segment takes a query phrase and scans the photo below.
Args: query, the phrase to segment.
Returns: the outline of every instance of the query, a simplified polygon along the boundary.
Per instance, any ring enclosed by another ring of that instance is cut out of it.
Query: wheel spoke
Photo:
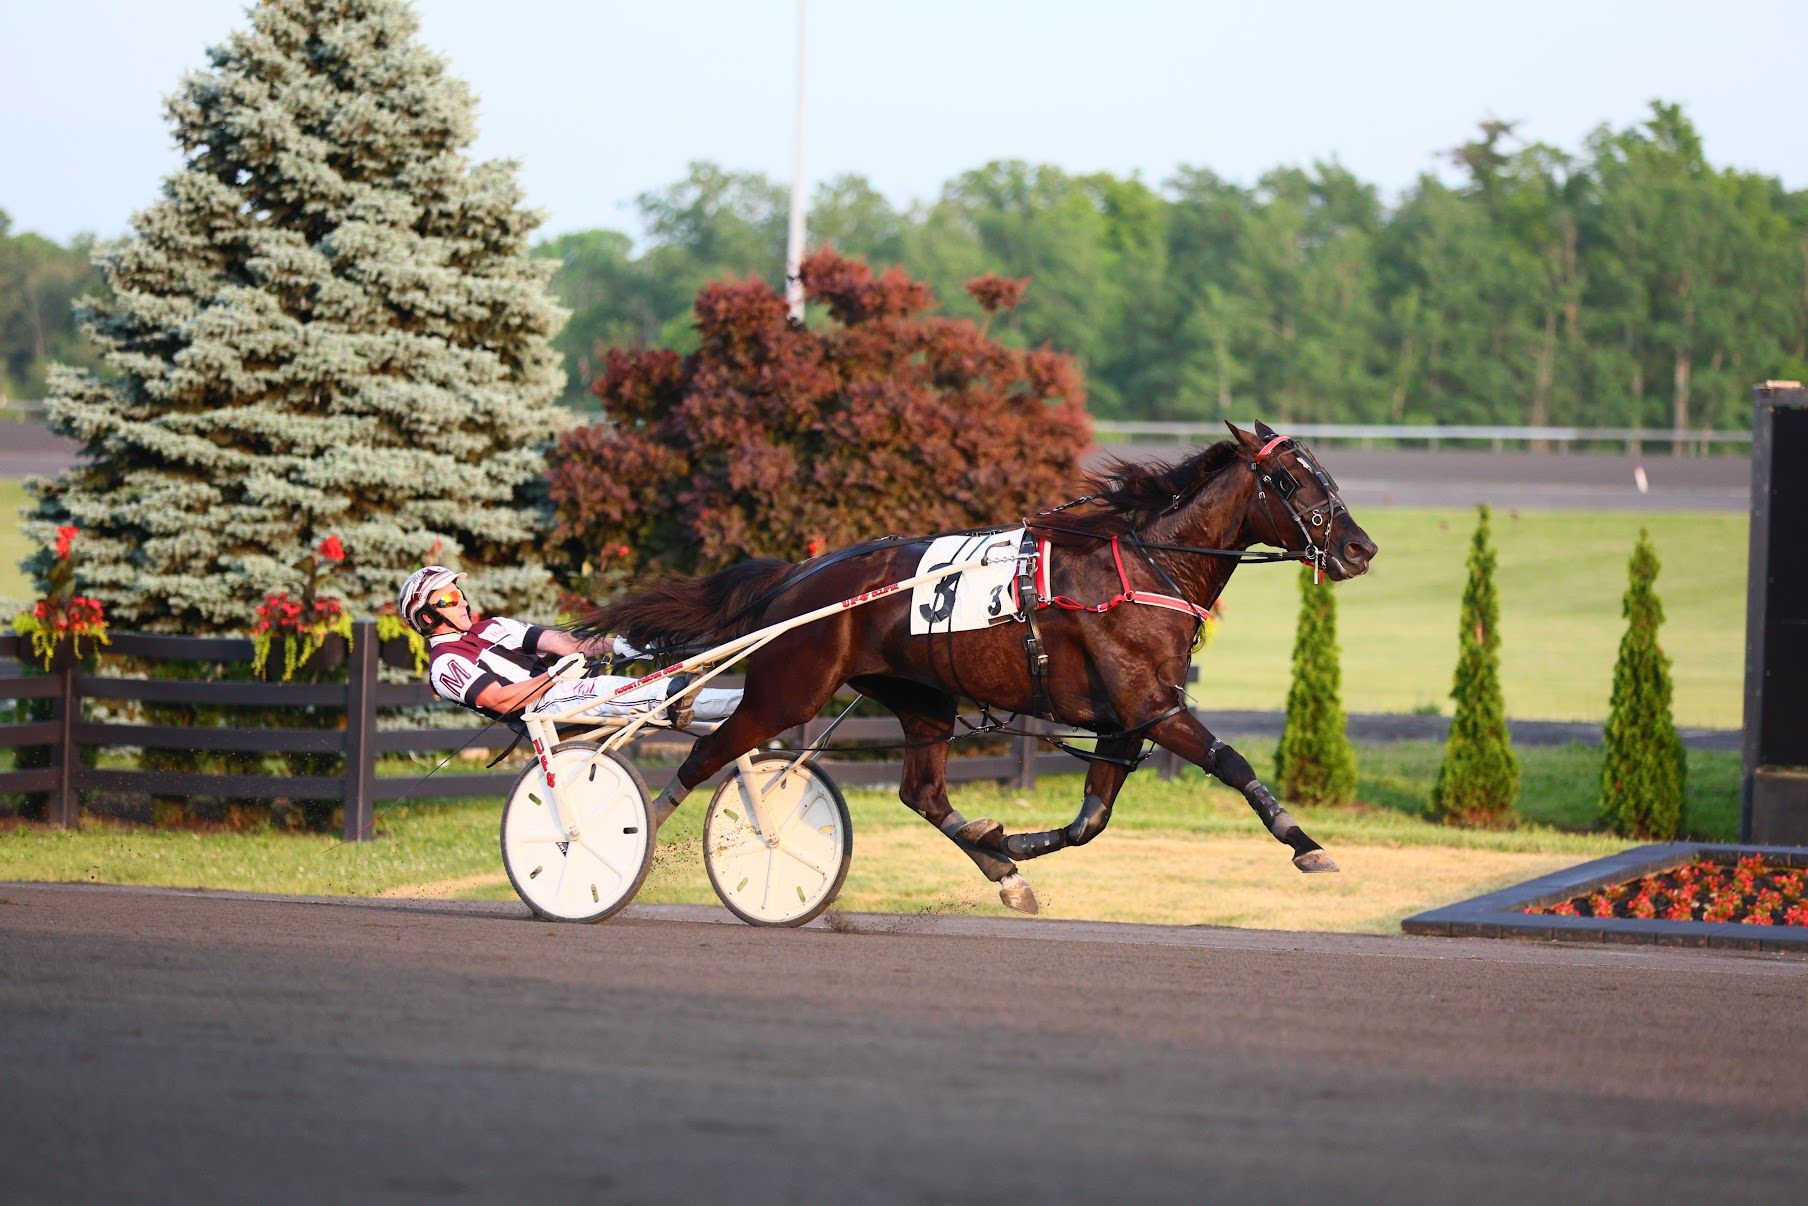
[[[830,872],[786,845],[780,845],[776,849],[806,867],[817,873],[822,879],[827,880],[830,876]]]
[[[776,828],[776,835],[782,841],[785,833],[793,824],[800,820],[814,801],[807,787],[805,792],[791,812]]]
[[[628,882],[628,877],[621,872],[615,865],[584,838],[578,839],[578,845],[613,875],[615,876],[618,882]]]
[[[560,861],[558,874],[553,888],[552,899],[556,902],[562,900],[564,886],[571,862],[568,849],[566,855]]]

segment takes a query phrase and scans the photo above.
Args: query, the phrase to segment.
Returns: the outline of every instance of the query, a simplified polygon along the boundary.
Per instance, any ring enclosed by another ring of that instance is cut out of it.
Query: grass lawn
[[[0,602],[22,603],[31,596],[31,585],[17,564],[32,551],[20,529],[20,510],[30,501],[20,480],[0,478],[0,529]],[[0,620],[11,620],[9,615],[0,616]]]
[[[1491,831],[1446,829],[1421,817],[1441,751],[1421,742],[1360,749],[1362,805],[1342,810],[1297,810],[1302,821],[1344,867],[1341,875],[1304,877],[1292,868],[1285,849],[1263,833],[1241,797],[1194,771],[1166,784],[1149,772],[1129,780],[1109,831],[1090,846],[1025,865],[1049,915],[1069,918],[1391,933],[1404,916],[1621,849],[1631,843],[1595,833],[1566,831],[1592,825],[1600,752],[1586,747],[1522,751],[1525,787],[1518,827]],[[380,813],[380,840],[357,845],[274,832],[210,833],[139,828],[91,820],[79,834],[22,824],[0,832],[0,879],[129,883],[312,894],[511,899],[497,851],[498,802],[426,802],[400,805]],[[856,838],[854,863],[838,906],[853,911],[1003,913],[993,890],[955,849],[883,790],[848,791]],[[1045,828],[1071,819],[1083,782],[1075,775],[1046,778],[1032,795],[982,784],[955,788],[954,803],[969,817],[994,816],[1013,830]],[[646,902],[713,903],[700,855],[700,818],[706,801],[698,797],[662,831],[655,869],[639,899]],[[1706,836],[1725,837],[1736,827],[1737,757],[1695,753],[1690,760],[1690,827]],[[1265,774],[1270,751],[1251,741],[1244,747]]]
[[[1742,720],[1747,519],[1739,513],[1599,514],[1563,512],[1495,512],[1493,523],[1501,614],[1503,687],[1509,716],[1528,719],[1602,720],[1607,710],[1614,662],[1624,626],[1621,610],[1628,561],[1640,526],[1649,528],[1663,568],[1656,584],[1667,617],[1661,640],[1673,663],[1676,720],[1680,725],[1738,729]],[[1345,709],[1356,712],[1451,711],[1448,695],[1457,651],[1457,623],[1474,512],[1368,508],[1356,515],[1381,548],[1370,575],[1336,586]],[[1253,564],[1239,569],[1225,593],[1226,615],[1216,640],[1200,656],[1201,678],[1194,697],[1201,709],[1279,709],[1284,705],[1298,600],[1298,570]]]

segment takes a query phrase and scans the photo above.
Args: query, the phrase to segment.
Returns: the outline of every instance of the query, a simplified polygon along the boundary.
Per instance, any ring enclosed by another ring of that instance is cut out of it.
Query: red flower
[[[78,532],[78,528],[74,526],[59,526],[57,532],[56,555],[58,559],[69,559],[72,543]]]
[[[621,557],[626,557],[630,555],[631,550],[629,546],[624,544],[616,546],[614,551],[616,556]]]
[[[819,535],[810,537],[806,543],[806,552],[808,557],[813,558],[820,556],[826,551],[826,539]]]
[[[345,551],[342,543],[336,533],[328,536],[321,542],[316,551],[320,557],[328,561],[336,563],[343,561],[345,557]]]

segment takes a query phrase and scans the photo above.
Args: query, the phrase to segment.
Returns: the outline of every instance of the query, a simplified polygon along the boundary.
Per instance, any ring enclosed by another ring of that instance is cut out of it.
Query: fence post
[[[347,676],[347,716],[344,782],[344,841],[373,840],[376,713],[379,652],[375,621],[363,618],[354,624],[353,649]]]
[[[1037,751],[1038,739],[1031,734],[1039,729],[1041,722],[1029,717],[1022,717],[1024,733],[1016,737],[1017,770],[1012,785],[1021,790],[1033,790],[1036,782],[1035,760]]]
[[[56,673],[60,681],[60,691],[54,702],[53,717],[58,723],[56,740],[51,759],[56,778],[55,786],[47,801],[48,821],[59,829],[78,827],[80,795],[77,778],[80,762],[74,731],[81,714],[80,698],[77,692],[78,663],[71,655]]]

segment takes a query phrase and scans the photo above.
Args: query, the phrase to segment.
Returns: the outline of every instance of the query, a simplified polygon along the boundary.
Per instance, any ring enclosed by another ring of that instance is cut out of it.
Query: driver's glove
[[[550,667],[548,672],[553,681],[565,681],[584,678],[588,671],[588,663],[584,654],[575,652],[564,656]]]

